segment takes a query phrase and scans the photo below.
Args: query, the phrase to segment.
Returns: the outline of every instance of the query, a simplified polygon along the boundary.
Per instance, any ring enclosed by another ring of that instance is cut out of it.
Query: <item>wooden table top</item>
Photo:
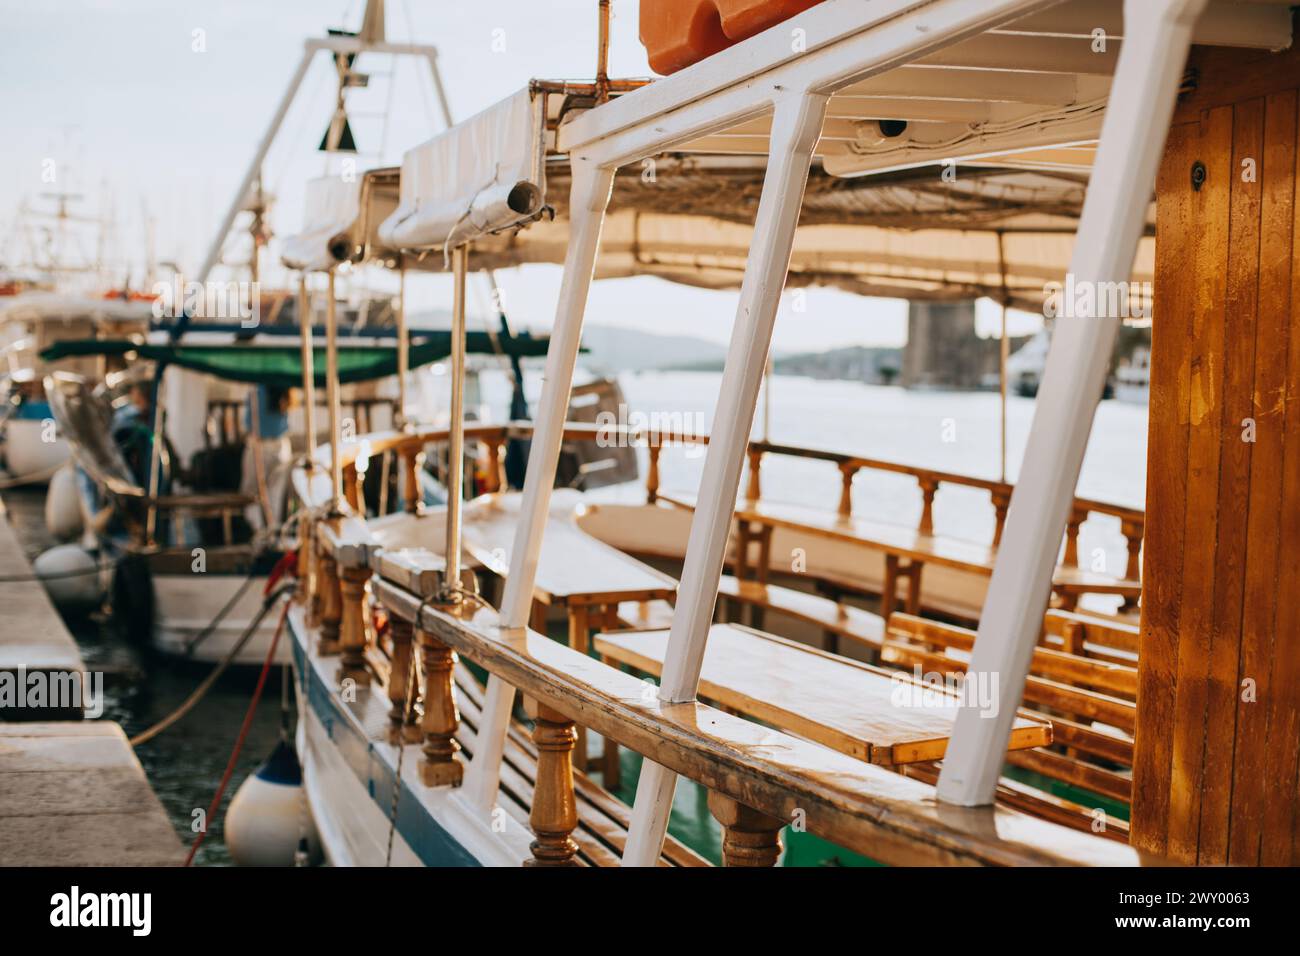
[[[553,495],[536,577],[536,597],[548,604],[591,604],[666,598],[676,594],[677,581],[582,531],[573,518],[582,496],[558,489]],[[467,504],[463,517],[463,549],[486,568],[502,576],[507,575],[522,496],[515,492],[482,496]]]
[[[991,546],[940,535],[926,535],[907,527],[856,516],[841,516],[836,511],[789,503],[742,499],[737,504],[735,514],[738,519],[807,533],[830,539],[871,546],[884,552],[926,563],[931,563],[984,575],[991,575],[996,557],[996,549]],[[1076,568],[1059,566],[1054,573],[1054,586],[1081,591],[1133,595],[1140,593],[1140,583]],[[671,504],[693,510],[696,505],[696,495],[688,493],[660,493],[657,497]]]
[[[700,680],[699,694],[734,710],[871,763],[887,765],[942,759],[958,709],[958,699],[915,682],[911,677],[836,656],[739,625],[715,624],[711,629]],[[669,630],[604,633],[595,637],[595,649],[604,657],[658,676],[661,672],[669,638]],[[1043,746],[1051,742],[1051,725],[1019,716],[1014,724],[1009,747],[1014,750]]]

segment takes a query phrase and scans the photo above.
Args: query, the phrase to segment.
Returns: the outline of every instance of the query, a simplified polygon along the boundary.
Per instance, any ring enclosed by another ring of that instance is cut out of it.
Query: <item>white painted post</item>
[[[450,358],[452,367],[447,476],[446,486],[447,502],[445,525],[445,568],[444,589],[458,589],[461,584],[461,524],[464,490],[464,385],[466,373],[466,312],[465,289],[469,247],[463,244],[453,249],[453,305]]]
[[[330,460],[331,492],[331,515],[342,514],[344,510],[341,447],[340,395],[337,340],[337,317],[335,295],[335,273],[331,268],[327,273],[326,331],[326,383],[331,449]]]
[[[394,425],[396,430],[408,430],[408,386],[407,382],[409,375],[409,331],[406,320],[406,271],[405,258],[400,258],[399,263],[399,284],[398,303],[396,312],[397,330],[397,362],[398,396],[397,413]]]
[[[1100,314],[1103,296],[1095,296],[1091,315],[1071,314],[1068,302],[1057,319],[1024,462],[1013,494],[968,673],[998,675],[995,716],[985,718],[979,705],[961,708],[938,784],[938,797],[948,803],[969,806],[991,804],[1050,592],[1051,582],[1097,403],[1101,397],[1120,317]],[[1071,262],[1075,288],[1127,281],[1145,220],[1193,29],[1206,0],[1124,0],[1124,38]]]
[[[500,613],[500,625],[508,629],[524,629],[529,621],[538,562],[563,435],[587,299],[615,170],[596,167],[579,154],[571,157],[571,232],[544,375],[544,386],[537,405],[531,449]],[[497,798],[500,763],[514,698],[514,688],[493,675],[489,680],[478,750],[469,766],[462,790],[473,805],[489,810]]]
[[[828,96],[799,91],[785,94],[775,101],[767,168],[713,424],[697,503],[691,527],[659,694],[664,702],[694,701],[731,527],[736,497],[793,242],[814,149],[820,135]],[[676,784],[676,774],[648,760],[642,765],[623,866],[654,866],[660,852]]]
[[[315,465],[314,453],[316,440],[315,407],[314,354],[312,316],[307,282],[309,276],[303,271],[300,275],[298,302],[299,321],[301,338],[300,349],[303,377],[304,427],[306,458],[305,468],[309,475],[313,472]]]

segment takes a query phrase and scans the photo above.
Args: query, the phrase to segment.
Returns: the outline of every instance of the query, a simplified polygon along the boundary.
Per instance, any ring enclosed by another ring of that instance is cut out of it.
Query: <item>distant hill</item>
[[[663,335],[597,324],[584,326],[583,345],[588,350],[582,359],[583,364],[594,371],[604,373],[692,367],[699,363],[712,364],[720,368],[726,353],[726,347],[720,344],[688,336]]]
[[[896,380],[902,362],[902,349],[893,347],[850,346],[819,352],[777,356],[773,362],[774,373],[821,379],[847,380],[872,384],[890,384]]]
[[[773,361],[773,371],[778,374],[824,379],[856,381],[871,384],[889,384],[896,380],[901,363],[902,349],[890,347],[848,346],[827,351],[776,355]],[[725,353],[724,349],[717,357],[670,365],[675,370],[704,371],[721,371]]]

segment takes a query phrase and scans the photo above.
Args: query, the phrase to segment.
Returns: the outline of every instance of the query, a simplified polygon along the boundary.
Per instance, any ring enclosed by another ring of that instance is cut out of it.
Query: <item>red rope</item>
[[[191,866],[196,853],[206,837],[208,826],[214,819],[250,730],[275,654],[291,602],[286,600],[283,605],[275,633],[237,739],[224,773],[205,818],[205,825],[194,841],[185,860],[184,866]]]

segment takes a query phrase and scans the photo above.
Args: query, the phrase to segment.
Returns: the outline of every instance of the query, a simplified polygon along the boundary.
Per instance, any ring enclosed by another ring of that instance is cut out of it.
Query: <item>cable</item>
[[[294,589],[297,585],[286,584],[268,596],[261,609],[229,653],[179,707],[166,717],[141,733],[130,739],[129,743],[134,747],[147,743],[187,715],[203,698],[234,660],[256,631],[265,615],[278,599]]]
[[[207,813],[205,824],[210,823],[215,817],[247,737],[268,676],[285,623],[290,604],[286,602],[282,608],[280,617],[256,686],[233,750],[228,761],[225,771]],[[208,832],[208,825],[205,825],[192,844],[184,864],[187,867],[192,865],[195,855],[202,844]]]
[[[203,630],[185,646],[185,652],[187,656],[192,656],[195,649],[213,633],[236,603],[242,598],[254,579],[254,574],[250,573],[232,596]]]

